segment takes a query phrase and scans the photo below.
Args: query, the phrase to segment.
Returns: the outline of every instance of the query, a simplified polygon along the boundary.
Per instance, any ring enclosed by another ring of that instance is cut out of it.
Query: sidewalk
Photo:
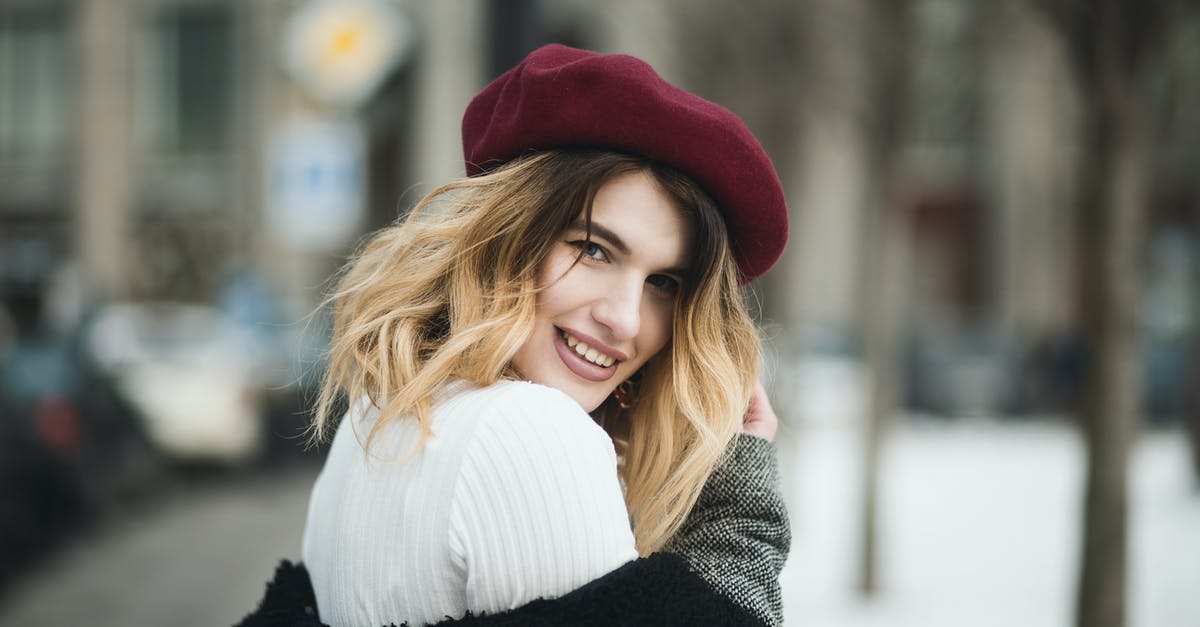
[[[783,578],[787,623],[808,626],[871,627],[880,626],[1065,627],[1073,624],[1085,455],[1080,437],[1065,424],[970,422],[907,423],[893,430],[885,452],[880,521],[879,597],[867,603],[853,594],[857,565],[858,433],[845,425],[822,424],[785,432],[781,445],[794,534],[791,556]],[[1180,432],[1143,434],[1135,445],[1131,471],[1129,627],[1195,627],[1200,610],[1200,494],[1191,481],[1186,445]]]
[[[0,627],[149,626],[190,627],[232,625],[255,607],[280,557],[297,557],[308,495],[317,468],[298,468],[291,471],[214,484],[187,491],[147,513],[141,513],[126,522],[110,526],[80,540],[22,579],[0,608]]]

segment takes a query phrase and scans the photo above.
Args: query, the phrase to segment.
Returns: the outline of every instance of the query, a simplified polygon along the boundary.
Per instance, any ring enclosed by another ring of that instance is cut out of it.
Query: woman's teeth
[[[568,346],[574,350],[579,355],[588,361],[602,367],[609,367],[616,361],[613,357],[605,355],[566,332],[561,333]]]

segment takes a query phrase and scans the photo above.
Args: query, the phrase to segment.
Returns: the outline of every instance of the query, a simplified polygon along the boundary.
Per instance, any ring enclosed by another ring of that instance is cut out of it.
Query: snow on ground
[[[793,546],[783,579],[787,624],[847,627],[890,626],[1056,627],[1072,625],[1079,549],[1085,455],[1080,435],[1067,425],[1049,422],[935,421],[911,419],[894,425],[885,447],[881,491],[879,596],[864,602],[855,593],[858,554],[859,432],[846,422],[809,423],[780,433],[780,448],[793,528]],[[1179,431],[1143,433],[1133,448],[1131,475],[1129,627],[1194,627],[1200,624],[1200,490],[1191,477],[1186,442]]]

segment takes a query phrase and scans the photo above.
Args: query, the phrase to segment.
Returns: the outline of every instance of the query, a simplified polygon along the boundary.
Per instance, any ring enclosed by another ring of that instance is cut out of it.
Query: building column
[[[418,18],[424,36],[419,43],[421,48],[415,58],[415,121],[416,139],[410,145],[414,152],[408,161],[414,165],[416,198],[451,180],[465,176],[465,171],[462,159],[461,124],[462,115],[469,101],[484,84],[484,46],[479,44],[485,35],[485,5],[478,0],[450,0],[420,4],[423,13]]]
[[[80,87],[78,111],[80,133],[77,147],[78,183],[75,193],[75,236],[83,270],[100,297],[120,296],[128,290],[127,239],[133,199],[131,109],[132,105],[131,54],[132,29],[130,3],[123,0],[94,0],[77,4],[78,51]]]

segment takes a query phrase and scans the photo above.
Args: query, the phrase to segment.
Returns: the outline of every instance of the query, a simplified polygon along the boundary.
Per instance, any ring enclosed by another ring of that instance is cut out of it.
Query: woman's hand
[[[744,417],[741,432],[763,438],[769,441],[773,442],[778,426],[778,418],[770,403],[765,389],[762,383],[758,382],[753,390],[748,409]]]

